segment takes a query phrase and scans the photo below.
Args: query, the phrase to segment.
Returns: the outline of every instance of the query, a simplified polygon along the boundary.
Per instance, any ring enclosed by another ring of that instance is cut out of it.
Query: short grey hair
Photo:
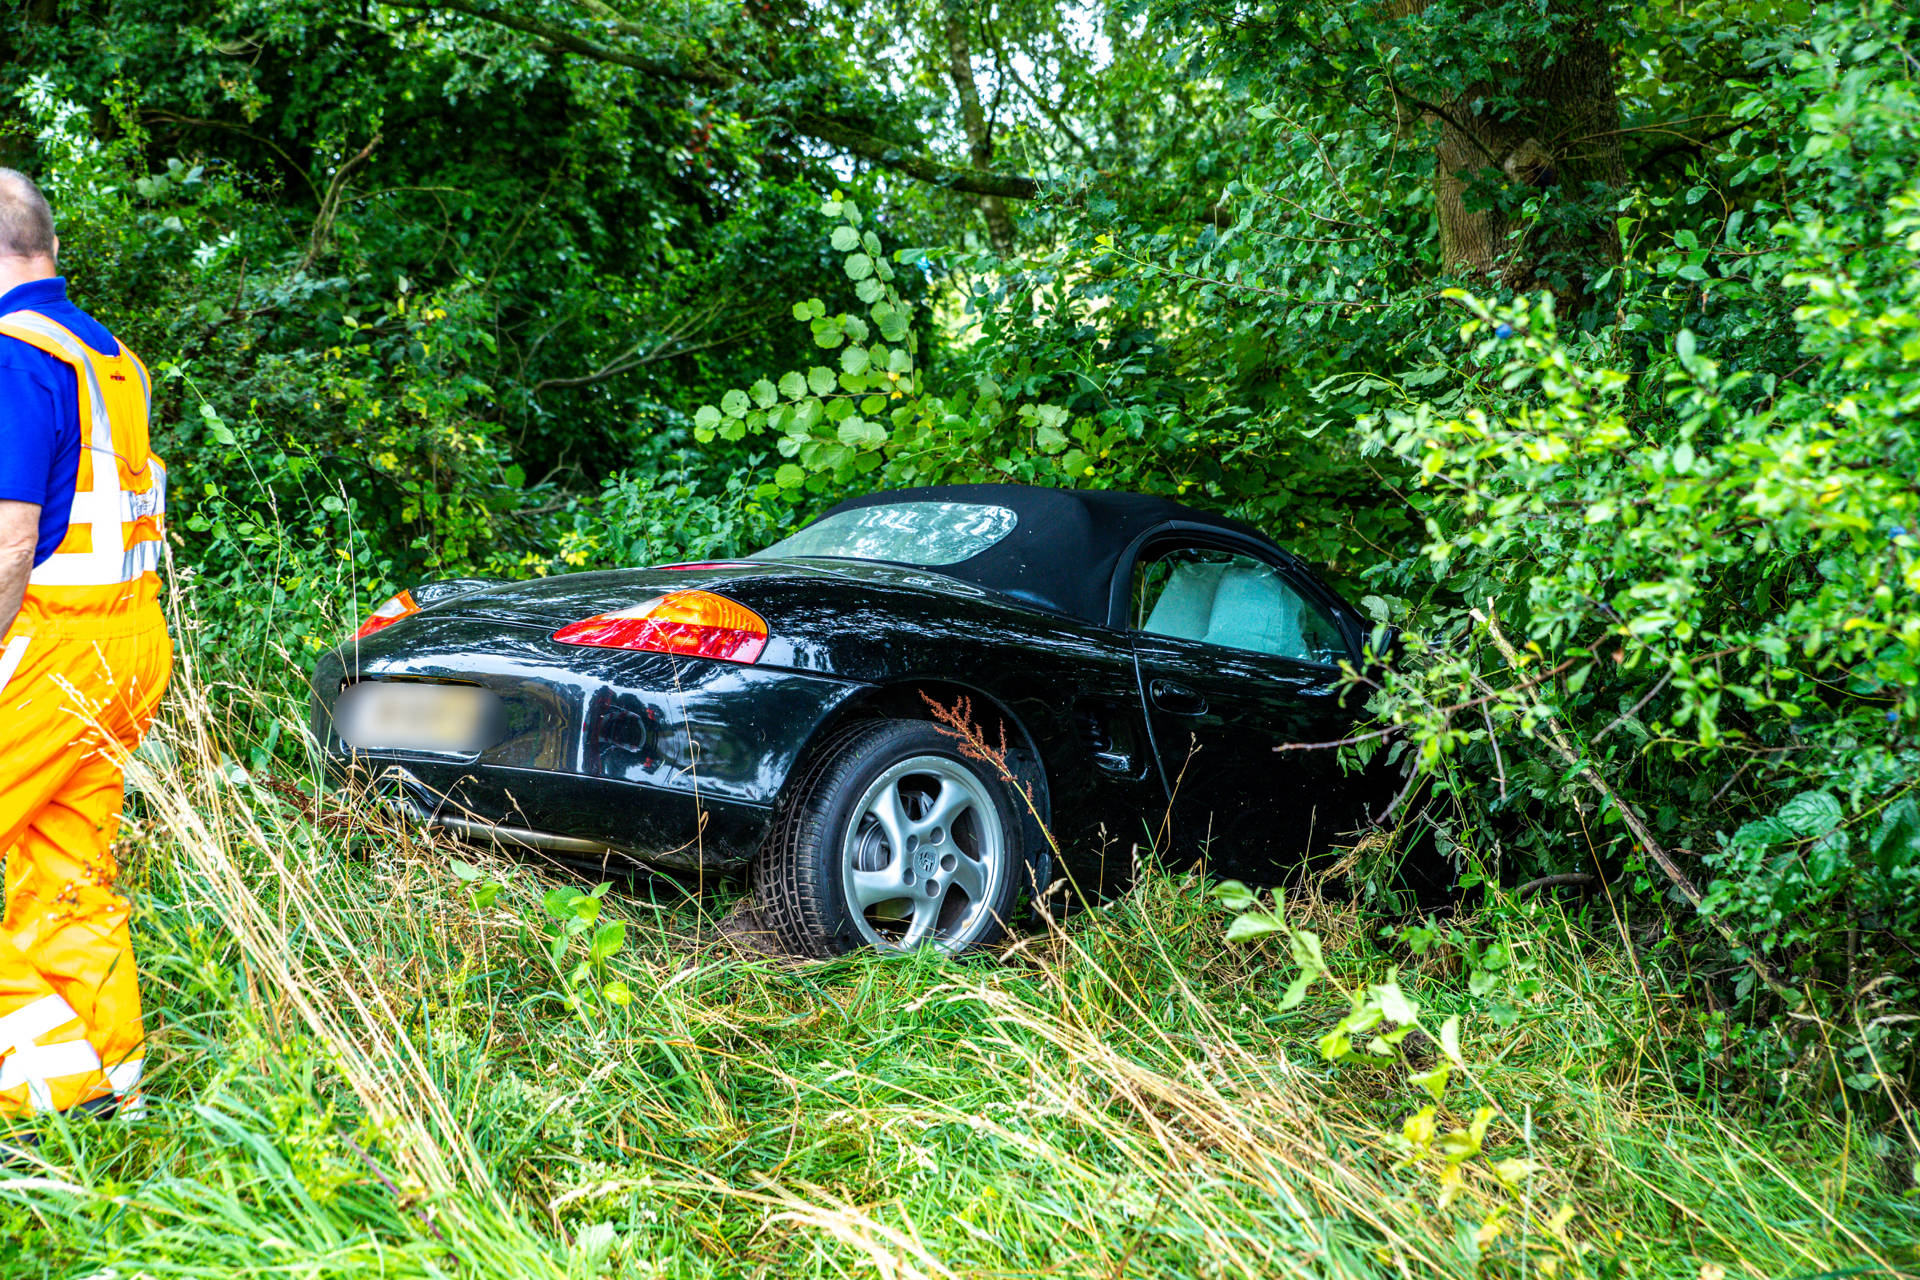
[[[0,255],[30,258],[53,257],[55,250],[55,228],[50,206],[37,185],[22,172],[0,166]]]

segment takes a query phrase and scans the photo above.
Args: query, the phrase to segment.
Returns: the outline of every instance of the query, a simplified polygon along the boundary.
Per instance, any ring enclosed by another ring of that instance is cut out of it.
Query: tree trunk
[[[1565,311],[1583,304],[1592,280],[1620,257],[1620,245],[1610,202],[1595,191],[1617,188],[1623,180],[1619,109],[1610,50],[1597,32],[1598,6],[1590,0],[1550,5],[1563,34],[1550,44],[1541,40],[1506,85],[1478,84],[1424,115],[1440,129],[1435,148],[1435,193],[1443,268],[1451,273],[1480,276],[1512,292],[1551,288]],[[1539,191],[1549,204],[1544,218],[1532,228],[1520,226],[1516,213],[1531,189]],[[1518,108],[1503,117],[1483,104],[1498,94],[1518,99]]]
[[[967,25],[967,10],[964,0],[943,0],[943,12],[950,75],[960,104],[963,129],[968,140],[971,164],[977,171],[986,172],[991,168],[994,146],[990,124],[987,120],[971,65],[971,51]],[[1014,228],[1003,199],[995,195],[982,195],[980,204],[987,223],[990,241],[997,252],[1005,256],[1013,250]]]

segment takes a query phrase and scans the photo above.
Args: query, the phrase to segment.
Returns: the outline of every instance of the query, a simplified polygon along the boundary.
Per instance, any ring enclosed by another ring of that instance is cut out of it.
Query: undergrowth
[[[699,900],[666,880],[593,884],[413,828],[299,778],[265,772],[221,737],[246,695],[202,683],[188,660],[166,722],[130,767],[134,796],[122,849],[154,1043],[149,1115],[137,1124],[37,1121],[40,1150],[0,1176],[0,1274],[7,1276],[1040,1276],[1784,1276],[1909,1274],[1920,1268],[1920,1211],[1897,1142],[1812,1106],[1703,1087],[1697,1070],[1703,1011],[1637,958],[1610,917],[1552,901],[1501,899],[1451,921],[1394,924],[1308,890],[1259,907],[1278,927],[1226,940],[1235,913],[1193,877],[1152,870],[1123,898],[985,956],[877,956],[790,965],[742,949],[713,926],[724,895]],[[1388,984],[1428,1028],[1333,1064],[1322,1043]],[[1287,940],[1311,933],[1325,980],[1302,985]]]

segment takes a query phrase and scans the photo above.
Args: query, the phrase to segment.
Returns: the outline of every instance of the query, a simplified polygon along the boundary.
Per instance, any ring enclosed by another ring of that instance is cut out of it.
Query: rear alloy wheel
[[[928,944],[953,952],[1001,939],[1018,900],[1026,865],[1014,792],[984,764],[963,757],[952,739],[924,721],[877,721],[857,728],[829,742],[795,789],[756,865],[756,893],[763,917],[787,950],[822,957],[865,946],[906,951]]]

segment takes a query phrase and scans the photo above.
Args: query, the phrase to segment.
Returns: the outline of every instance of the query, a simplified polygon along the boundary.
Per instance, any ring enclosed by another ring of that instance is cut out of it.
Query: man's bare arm
[[[0,500],[0,637],[4,637],[11,627],[22,602],[31,570],[39,534],[41,505],[11,500]]]

